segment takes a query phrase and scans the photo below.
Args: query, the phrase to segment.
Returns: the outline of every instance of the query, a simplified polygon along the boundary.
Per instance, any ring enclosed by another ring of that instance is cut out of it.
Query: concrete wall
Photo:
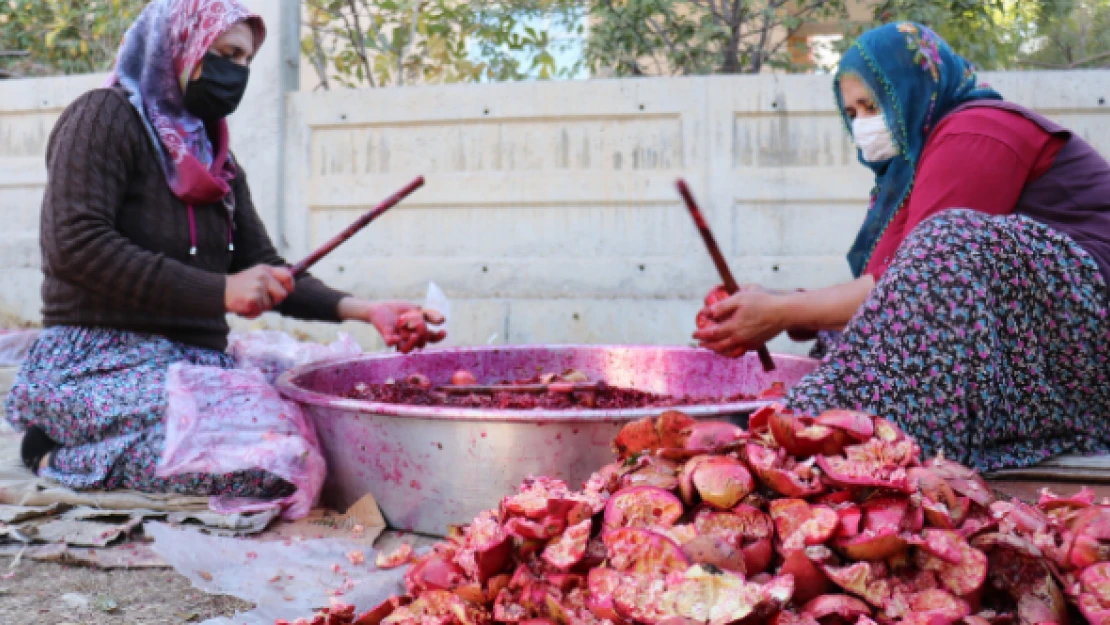
[[[699,298],[717,277],[672,186],[680,175],[690,181],[739,280],[783,288],[824,286],[849,278],[844,255],[862,218],[870,182],[833,109],[828,76],[760,76],[467,86],[293,94],[289,104],[285,238],[290,256],[300,257],[414,175],[426,175],[428,186],[336,252],[316,270],[333,283],[370,297],[420,297],[429,278],[440,284],[452,298],[461,342],[580,342],[685,343],[692,329]],[[1110,72],[1000,74],[986,77],[1011,99],[1043,110],[1110,154],[1106,99],[1110,97]]]
[[[236,152],[251,174],[253,193],[274,237],[293,262],[417,174],[427,176],[427,186],[323,261],[315,273],[363,297],[422,299],[429,279],[438,282],[452,299],[454,339],[461,344],[548,342],[686,343],[701,296],[718,279],[672,186],[678,176],[690,181],[739,279],[784,288],[825,286],[849,277],[843,255],[861,219],[870,184],[832,108],[828,76],[776,76],[564,82],[293,93],[295,60],[275,46],[258,60],[243,108],[232,120]],[[0,322],[8,326],[39,321],[38,211],[45,178],[43,158],[48,132],[63,106],[103,77],[0,82]],[[1109,155],[1110,71],[1003,74],[988,77],[1009,99],[1038,108],[1073,129]],[[261,324],[303,331],[320,339],[334,335],[334,326],[289,323],[267,317]],[[275,0],[261,3],[294,42],[296,25]],[[377,345],[372,329],[349,327],[369,348]]]

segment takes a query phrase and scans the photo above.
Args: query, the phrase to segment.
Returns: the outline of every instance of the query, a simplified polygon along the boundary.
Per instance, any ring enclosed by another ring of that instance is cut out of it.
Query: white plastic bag
[[[166,444],[157,469],[159,477],[188,473],[224,474],[242,470],[261,469],[285,479],[297,487],[294,494],[281,501],[262,501],[220,497],[211,499],[212,508],[224,512],[240,512],[278,505],[283,506],[283,517],[291,520],[304,517],[317,501],[326,473],[326,465],[313,424],[296,403],[284,400],[261,371],[254,369],[226,369],[177,363],[170,366],[167,376],[168,405],[166,419]]]
[[[444,316],[444,323],[440,326],[435,327],[439,330],[447,331],[447,335],[444,340],[434,345],[429,345],[429,348],[444,347],[448,347],[454,345],[452,333],[450,332],[449,325],[451,314],[451,310],[450,302],[442,290],[434,282],[430,282],[428,286],[424,307],[430,309],[435,310]]]
[[[271,384],[285,371],[297,366],[321,361],[359,356],[364,352],[353,338],[342,332],[338,333],[336,341],[328,345],[298,341],[287,333],[278,331],[251,331],[249,332],[232,332],[229,336],[228,352],[236,361],[238,367],[259,369]]]

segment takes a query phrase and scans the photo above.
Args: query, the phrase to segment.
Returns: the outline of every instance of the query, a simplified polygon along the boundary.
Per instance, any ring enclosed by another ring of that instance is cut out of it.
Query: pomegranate
[[[954,623],[970,615],[970,607],[967,602],[943,590],[937,589],[929,589],[916,594],[910,598],[909,603],[911,610],[918,613],[934,613],[943,617]]]
[[[855,536],[840,539],[835,542],[836,548],[851,560],[880,560],[894,557],[906,549],[908,541],[903,537],[909,506],[908,499],[898,497],[882,496],[870,500],[861,505],[862,521],[860,530]]]
[[[379,552],[375,560],[376,566],[380,569],[390,569],[399,567],[407,564],[412,560],[413,552],[411,545],[407,544],[402,544],[397,549],[390,553]]]
[[[925,467],[931,469],[935,474],[944,479],[954,492],[969,499],[981,507],[986,508],[990,506],[994,499],[992,492],[984,479],[972,470],[957,463],[943,458],[935,458],[925,462]]]
[[[748,433],[741,428],[729,423],[706,421],[696,422],[685,429],[685,449],[693,454],[708,453],[726,453],[742,446],[748,437]]]
[[[746,619],[765,617],[778,612],[790,599],[793,590],[790,578],[776,578],[765,584],[750,582],[726,572],[713,572],[698,566],[662,577],[640,576],[626,579],[614,592],[614,601],[618,614],[635,622],[646,623],[663,623],[670,619],[685,619],[677,622],[692,621],[696,623],[719,625],[738,623]]]
[[[1080,593],[1078,600],[1079,608],[1092,625],[1110,625],[1110,562],[1104,562],[1090,566],[1079,575]]]
[[[1047,489],[1041,491],[1039,500],[1037,506],[1046,511],[1051,511],[1061,508],[1072,509],[1070,510],[1086,508],[1095,505],[1095,493],[1089,488],[1084,486],[1076,494],[1071,497],[1061,497],[1052,492]]]
[[[663,489],[644,486],[626,489],[618,492],[609,499],[605,510],[604,525],[607,530],[624,527],[642,527],[647,528],[672,526],[683,514],[682,502],[671,493]]]
[[[783,496],[800,498],[813,496],[825,491],[819,474],[813,470],[811,465],[799,463],[791,457],[782,448],[776,451],[755,443],[748,443],[745,448],[745,456],[749,465],[763,485]]]
[[[773,556],[772,540],[773,534],[772,520],[763,512],[750,506],[740,505],[732,513],[704,511],[696,515],[694,524],[699,536],[714,536],[735,547],[739,547],[743,556],[744,571],[749,577],[764,572],[770,564]],[[717,564],[722,568],[729,570],[736,570]]]
[[[728,456],[714,456],[699,464],[691,478],[701,500],[719,509],[730,509],[739,504],[754,488],[754,482],[751,475],[741,462]]]
[[[955,549],[958,553],[956,564],[934,555],[923,549],[917,552],[917,564],[923,570],[935,572],[944,587],[954,594],[961,596],[968,595],[980,589],[985,581],[988,567],[987,557],[983,552],[971,547],[961,535],[951,533],[944,539],[955,543]],[[935,530],[940,533],[947,530]]]
[[[584,558],[588,542],[590,537],[591,521],[587,519],[569,528],[559,537],[547,545],[542,556],[545,562],[557,569],[566,570],[576,565]]]
[[[995,500],[978,474],[942,458],[920,463],[918,446],[891,422],[850,411],[828,411],[811,420],[774,408],[752,415],[750,435],[729,424],[695,423],[678,411],[629,425],[615,449],[625,460],[602,468],[577,492],[555,478],[535,478],[468,525],[450,529],[448,539],[414,561],[404,575],[408,593],[355,618],[353,607],[337,606],[317,614],[311,623],[409,624],[508,623],[543,625],[729,624],[734,625],[895,625],[1067,625],[1069,602],[1092,623],[1110,625],[1110,505],[1097,503],[1089,490],[1068,497],[1043,493],[1037,505]],[[407,563],[412,553],[378,555],[383,562]]]
[[[797,418],[790,412],[786,410],[776,410],[769,415],[768,424],[774,440],[790,454],[796,457],[808,457],[820,453],[833,454],[838,453],[844,444],[843,440],[833,440],[838,431],[826,426],[815,424],[812,418]]]
[[[656,423],[656,432],[662,448],[685,448],[689,436],[690,428],[697,423],[694,419],[679,411],[669,410],[662,413]]]
[[[839,516],[832,509],[825,506],[811,506],[806,501],[798,499],[780,499],[771,501],[770,512],[783,551],[795,551],[808,546],[824,544],[839,527]]]
[[[681,544],[682,551],[693,564],[707,565],[742,575],[746,574],[745,555],[742,549],[737,543],[717,534],[705,534],[696,536]]]
[[[445,591],[429,591],[422,594],[411,603],[405,606],[399,606],[387,617],[381,621],[382,625],[427,625],[433,623],[468,625],[477,625],[491,622],[489,615],[483,608],[466,602],[453,593]]]
[[[542,519],[550,515],[549,505],[553,499],[561,499],[567,496],[570,492],[566,483],[560,480],[543,477],[527,479],[518,494],[506,498],[502,503],[502,508],[510,515],[526,517],[532,519]]]
[[[778,572],[781,575],[789,575],[793,578],[795,587],[794,597],[797,602],[806,602],[829,591],[829,580],[819,566],[811,560],[805,549],[797,549],[792,551],[787,551],[782,554],[783,560]]]
[[[611,569],[601,567],[590,570],[587,581],[589,593],[587,601],[587,606],[590,612],[598,618],[615,621],[620,618],[616,611],[613,600],[613,594],[624,578],[620,573]]]
[[[891,581],[886,577],[889,572],[883,563],[859,562],[846,566],[839,567],[831,566],[825,566],[821,569],[834,584],[863,599],[876,608],[885,608],[892,595],[893,587]]]
[[[612,442],[612,449],[619,459],[625,459],[645,451],[650,452],[657,450],[662,444],[660,435],[655,426],[654,420],[648,417],[641,420],[632,422],[625,425]]]
[[[675,542],[661,534],[644,529],[624,527],[612,530],[603,535],[603,540],[609,554],[609,564],[615,569],[622,572],[648,574],[664,574],[677,570],[685,570],[689,565],[689,560]]]
[[[435,551],[422,558],[417,560],[405,574],[406,585],[409,593],[415,595],[425,591],[440,590],[450,590],[462,585],[465,580],[465,571],[448,558]]]
[[[696,314],[696,328],[701,329],[715,322],[708,309],[717,303],[728,299],[729,295],[723,285],[719,285],[710,291],[704,299],[704,307]]]
[[[763,400],[776,400],[785,398],[787,391],[785,384],[781,382],[773,382],[770,386],[760,392],[757,396],[758,399]]]
[[[838,486],[845,488],[858,488],[862,487],[894,490],[908,493],[914,490],[908,479],[906,467],[916,460],[914,453],[915,447],[911,441],[904,439],[891,442],[873,438],[865,442],[844,447],[844,455],[816,456],[817,464],[825,474],[827,480]]]
[[[871,616],[871,609],[860,600],[844,595],[821,595],[807,602],[803,608],[803,613],[809,615],[822,622],[826,622],[831,617],[837,617],[836,622],[855,623],[860,616]]]
[[[352,621],[352,625],[380,625],[381,622],[399,608],[410,604],[412,600],[408,597],[392,596],[374,608],[362,614]]]
[[[534,521],[521,517],[516,517],[508,520],[505,524],[505,531],[514,537],[525,540],[545,541],[559,536],[566,527],[566,522],[558,517],[546,517],[539,521]]]
[[[450,379],[451,385],[458,386],[469,386],[478,384],[477,378],[475,376],[472,372],[465,370],[460,370],[453,373]]]
[[[814,617],[807,613],[797,614],[787,610],[779,612],[770,622],[770,625],[818,625],[818,621]]]
[[[625,489],[644,486],[657,488],[668,491],[674,491],[680,485],[677,470],[660,463],[661,459],[653,459],[653,462],[646,463],[639,468],[629,472],[622,476],[620,480],[620,488]]]

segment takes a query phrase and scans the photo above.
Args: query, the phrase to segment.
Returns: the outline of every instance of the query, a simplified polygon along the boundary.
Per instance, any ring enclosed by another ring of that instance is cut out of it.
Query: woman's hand
[[[279,305],[294,290],[295,282],[291,272],[287,268],[259,265],[238,273],[227,276],[225,288],[225,311],[251,319],[255,318]]]
[[[862,304],[866,301],[875,284],[873,277],[866,274],[860,278],[844,284],[808,291],[770,291],[756,285],[746,285],[735,295],[714,303],[714,292],[707,298],[705,307],[699,314],[698,331],[693,335],[702,346],[729,357],[739,357],[747,351],[767,342],[785,330],[796,341],[812,340],[820,330],[842,331]]]
[[[441,341],[446,337],[446,331],[436,330],[430,326],[442,324],[445,320],[442,314],[434,310],[424,309],[410,303],[398,301],[374,302],[353,298],[345,298],[339,302],[339,315],[341,319],[368,322],[375,326],[387,346],[396,348],[404,354]]]
[[[785,328],[782,311],[783,295],[770,292],[757,285],[743,285],[736,294],[712,304],[713,292],[707,299],[707,306],[698,314],[699,328],[693,336],[701,346],[728,357],[739,357],[748,351],[766,343],[782,332]]]

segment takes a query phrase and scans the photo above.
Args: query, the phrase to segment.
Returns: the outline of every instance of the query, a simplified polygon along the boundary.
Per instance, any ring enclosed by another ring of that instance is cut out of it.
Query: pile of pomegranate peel
[[[1083,618],[1097,625],[1110,625],[1110,502],[1097,503],[1089,489],[1066,499],[1046,493],[1037,505],[996,500],[985,481],[970,469],[941,458],[922,462],[919,446],[889,421],[858,412],[830,411],[814,418],[797,417],[777,405],[752,414],[748,432],[729,423],[699,422],[674,411],[627,425],[612,443],[619,460],[598,470],[578,492],[552,478],[531,478],[515,493],[415,561],[406,574],[407,597],[397,597],[352,621],[364,625],[433,625],[515,623],[530,625],[716,625],[769,623],[773,625],[1065,625]]]

